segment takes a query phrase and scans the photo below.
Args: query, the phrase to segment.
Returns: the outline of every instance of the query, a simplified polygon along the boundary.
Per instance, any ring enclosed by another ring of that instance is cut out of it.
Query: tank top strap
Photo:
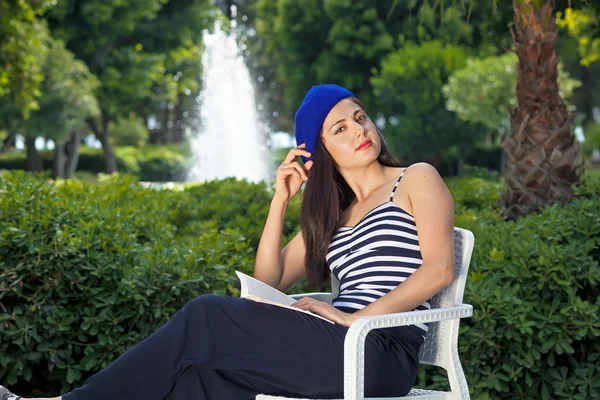
[[[393,201],[393,198],[396,190],[404,174],[409,167],[408,167],[404,169],[404,170],[399,177],[391,193],[389,201]]]

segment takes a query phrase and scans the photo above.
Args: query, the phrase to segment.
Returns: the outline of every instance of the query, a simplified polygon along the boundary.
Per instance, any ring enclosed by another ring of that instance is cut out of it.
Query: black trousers
[[[292,397],[323,398],[343,398],[344,338],[349,328],[295,311],[271,305],[228,296],[201,295],[189,302],[158,330],[124,353],[103,370],[90,377],[83,386],[63,395],[63,400],[250,400],[260,393]],[[372,331],[368,336],[365,352],[365,393],[370,397],[403,396],[414,386],[418,367],[418,352],[423,338],[407,327]]]

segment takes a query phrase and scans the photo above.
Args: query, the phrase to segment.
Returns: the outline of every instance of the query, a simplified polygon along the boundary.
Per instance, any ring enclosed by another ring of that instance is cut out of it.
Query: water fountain
[[[187,180],[193,182],[234,177],[254,182],[262,180],[274,180],[275,168],[267,145],[268,139],[257,114],[254,89],[248,69],[239,50],[235,35],[235,20],[232,20],[232,32],[229,36],[220,29],[220,21],[217,21],[214,33],[204,32],[205,51],[202,61],[204,69],[203,74],[203,88],[198,99],[199,114],[201,119],[197,132],[193,133],[190,140],[194,161]]]

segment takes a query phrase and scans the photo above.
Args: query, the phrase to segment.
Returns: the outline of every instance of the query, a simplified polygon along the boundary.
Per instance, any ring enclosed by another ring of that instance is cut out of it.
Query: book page
[[[241,284],[241,292],[240,297],[281,307],[291,309],[295,311],[302,312],[307,314],[324,320],[334,324],[334,322],[328,319],[308,310],[304,310],[294,307],[289,306],[297,301],[295,299],[264,283],[248,275],[236,270],[236,272]]]
[[[266,284],[248,275],[236,270],[236,272],[241,284],[241,293],[240,297],[246,297],[249,295],[256,296],[269,301],[289,306],[290,305],[297,301],[293,299],[293,298]]]

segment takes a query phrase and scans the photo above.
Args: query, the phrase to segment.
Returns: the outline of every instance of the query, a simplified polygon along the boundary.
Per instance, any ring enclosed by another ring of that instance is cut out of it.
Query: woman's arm
[[[274,198],[271,203],[271,206],[259,244],[257,251],[254,269],[254,278],[255,278],[283,292],[287,290],[301,278],[305,273],[304,261],[305,259],[305,246],[301,230],[282,250],[281,248],[283,225],[288,203]]]

